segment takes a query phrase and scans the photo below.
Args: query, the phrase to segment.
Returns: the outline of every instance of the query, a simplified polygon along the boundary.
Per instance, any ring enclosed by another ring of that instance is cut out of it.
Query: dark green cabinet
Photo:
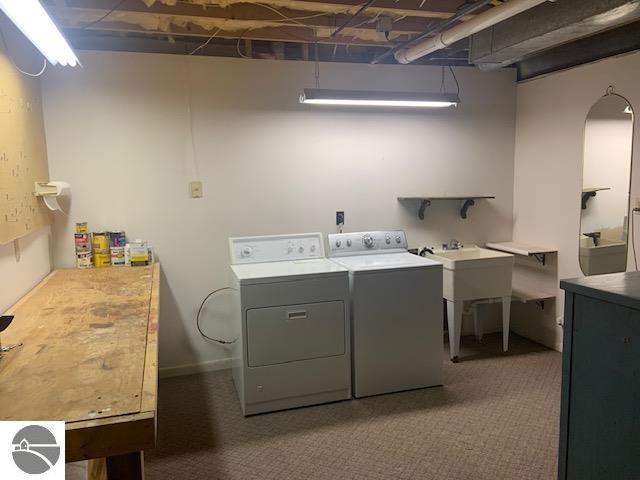
[[[565,293],[561,419],[559,457],[559,480],[640,480],[640,273],[634,272],[589,277],[560,282]]]

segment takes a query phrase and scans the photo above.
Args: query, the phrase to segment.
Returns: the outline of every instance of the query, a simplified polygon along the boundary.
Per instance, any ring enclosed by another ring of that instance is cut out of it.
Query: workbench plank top
[[[63,420],[67,422],[107,422],[115,417],[155,410],[156,393],[159,265],[146,267],[129,267],[82,270],[59,270],[52,273],[7,313],[15,316],[13,323],[2,335],[3,344],[22,343],[0,360],[0,420]]]

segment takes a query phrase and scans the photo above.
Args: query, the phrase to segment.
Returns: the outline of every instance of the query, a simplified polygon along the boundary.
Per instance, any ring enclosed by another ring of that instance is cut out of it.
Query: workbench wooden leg
[[[106,459],[101,458],[99,459],[92,459],[88,461],[87,470],[87,480],[107,480]]]
[[[107,457],[106,461],[107,471],[107,480],[144,480],[144,468],[143,451],[123,455]]]

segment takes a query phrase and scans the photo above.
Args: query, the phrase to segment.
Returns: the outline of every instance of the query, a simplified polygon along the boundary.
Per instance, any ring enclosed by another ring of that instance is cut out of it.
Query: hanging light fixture
[[[75,66],[79,63],[77,58],[73,51],[46,11],[38,0],[0,0],[0,8],[52,65]]]
[[[418,108],[443,108],[457,106],[460,102],[459,96],[454,93],[399,92],[395,91],[375,91],[316,89],[304,89],[304,93],[300,97],[300,103],[320,105],[357,106],[371,107]]]

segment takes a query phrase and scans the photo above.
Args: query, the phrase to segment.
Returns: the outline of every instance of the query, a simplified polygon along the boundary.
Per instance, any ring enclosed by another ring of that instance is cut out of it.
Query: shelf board
[[[550,294],[532,289],[528,287],[522,287],[514,286],[512,290],[512,300],[517,301],[522,303],[537,302],[543,302],[546,300],[554,299],[555,295]]]
[[[557,249],[531,245],[518,242],[491,242],[486,244],[486,247],[495,250],[523,256],[530,256],[547,254],[552,253],[557,253]]]
[[[458,200],[458,201],[470,199],[474,200],[477,199],[495,199],[495,196],[483,195],[463,195],[461,196],[423,196],[401,197],[396,197],[400,201],[410,201],[433,200]]]
[[[582,191],[584,193],[589,193],[607,190],[611,190],[611,187],[592,187],[588,188],[583,188]]]
[[[443,195],[441,196],[417,196],[397,197],[397,201],[416,201],[420,204],[418,212],[418,216],[422,221],[424,218],[424,213],[427,207],[430,206],[432,201],[459,201],[463,202],[460,209],[460,214],[461,218],[466,219],[468,209],[475,204],[475,200],[488,199],[495,199],[495,196],[489,195],[465,195],[453,196]]]

